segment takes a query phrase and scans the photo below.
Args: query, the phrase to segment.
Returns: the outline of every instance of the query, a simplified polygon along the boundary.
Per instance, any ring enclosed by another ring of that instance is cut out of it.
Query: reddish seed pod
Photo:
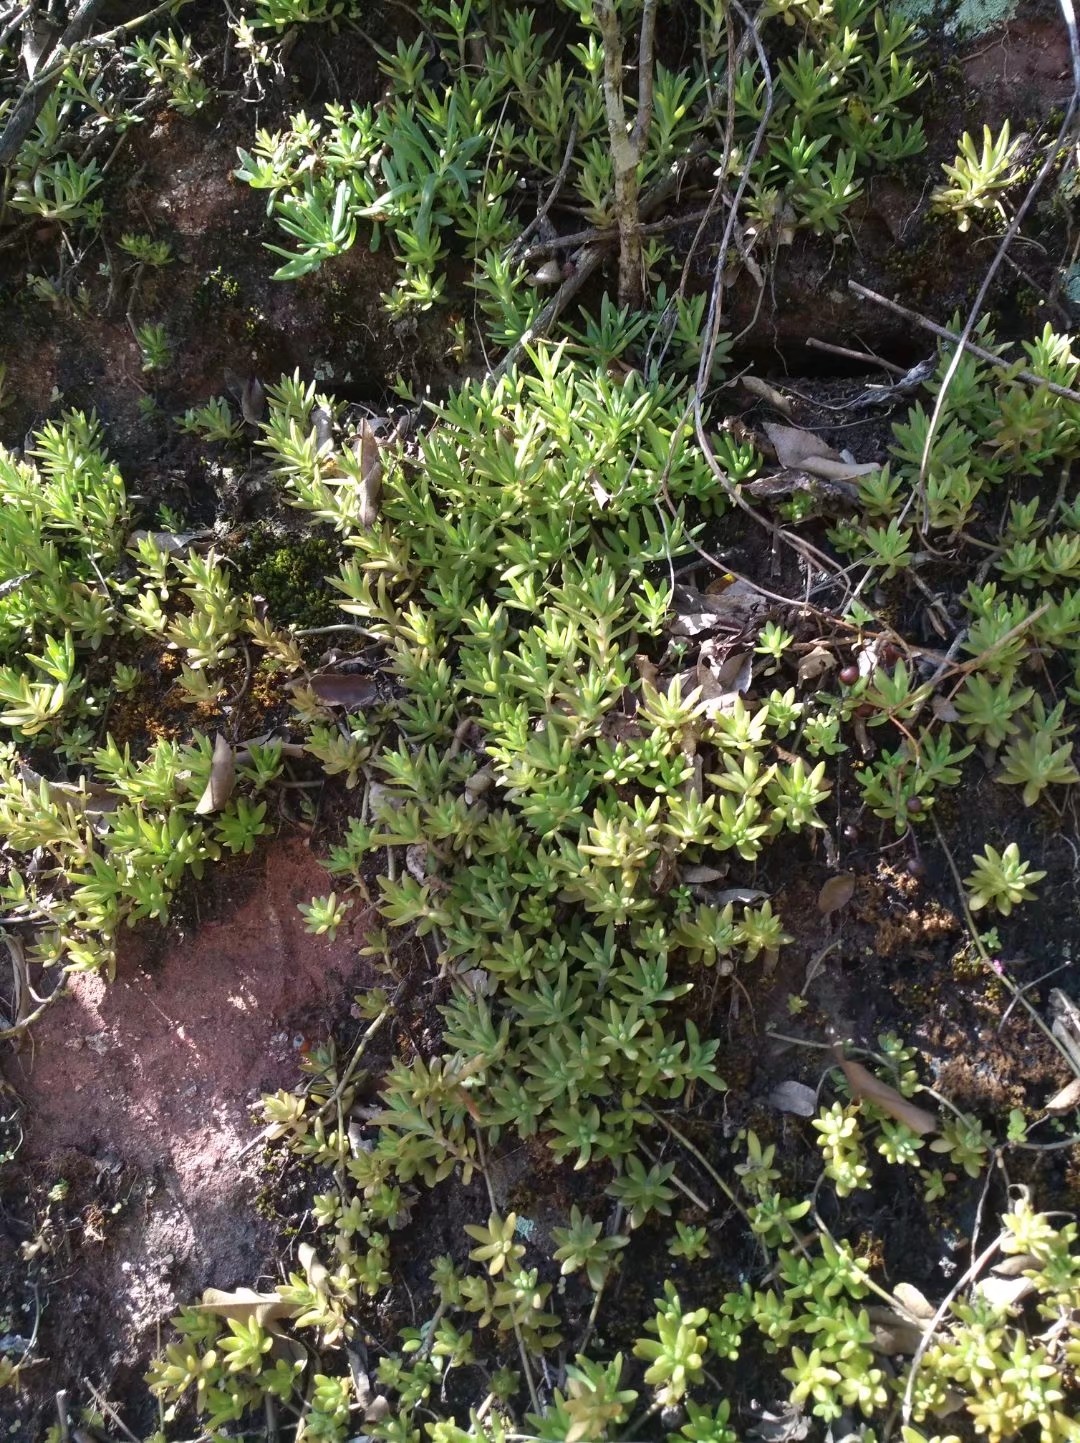
[[[907,811],[913,815],[919,813],[923,810],[923,804],[922,799],[916,796],[908,797],[906,805]]]
[[[839,673],[839,680],[846,686],[852,686],[859,680],[859,671],[857,666],[853,664],[849,664],[841,669]]]
[[[855,716],[862,718],[868,718],[874,714],[874,707],[868,703],[861,703],[855,710]]]
[[[914,856],[908,860],[906,869],[911,876],[915,878],[921,878],[925,875],[926,869],[925,864],[920,857]]]

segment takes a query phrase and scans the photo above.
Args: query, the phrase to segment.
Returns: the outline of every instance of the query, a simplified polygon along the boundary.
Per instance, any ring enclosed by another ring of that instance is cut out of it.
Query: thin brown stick
[[[561,250],[588,244],[610,244],[619,238],[619,230],[614,227],[604,228],[593,228],[535,243],[524,252],[521,259],[527,262]],[[703,207],[689,213],[672,215],[658,221],[638,224],[635,228],[640,236],[659,234],[685,225],[694,224],[713,213],[716,207]]]
[[[1025,369],[1016,370],[1013,364],[949,329],[941,326],[919,313],[854,281],[849,280],[848,287],[853,293],[863,299],[871,301],[910,321],[938,337],[966,350],[1000,371],[1008,373],[1014,378],[1045,389],[1061,398],[1080,403],[1080,392],[1060,385]]]
[[[42,1015],[48,1007],[67,991],[65,982],[61,981],[48,996],[46,996],[34,1010],[13,1026],[0,1030],[0,1041],[11,1040],[25,1034]]]
[[[858,362],[871,363],[897,376],[901,377],[906,374],[905,369],[870,353],[857,351],[853,349],[820,340],[814,337],[809,337],[804,341],[807,347]]]
[[[540,228],[561,191],[568,173],[577,137],[577,120],[576,115],[572,120],[568,139],[560,169],[543,204],[537,214],[511,246],[511,254],[522,250],[531,236]]]

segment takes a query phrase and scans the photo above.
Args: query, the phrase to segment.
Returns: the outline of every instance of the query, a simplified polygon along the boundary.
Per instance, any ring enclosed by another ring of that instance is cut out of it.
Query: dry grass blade
[[[206,786],[195,809],[196,815],[204,816],[216,813],[226,805],[233,792],[236,782],[236,768],[235,755],[232,747],[222,734],[218,733],[216,737],[210,773]]]
[[[882,1109],[893,1119],[900,1122],[920,1136],[936,1131],[939,1127],[936,1115],[918,1107],[900,1094],[895,1088],[883,1082],[858,1062],[845,1058],[839,1048],[834,1048],[834,1057],[842,1070],[856,1099],[867,1101]]]

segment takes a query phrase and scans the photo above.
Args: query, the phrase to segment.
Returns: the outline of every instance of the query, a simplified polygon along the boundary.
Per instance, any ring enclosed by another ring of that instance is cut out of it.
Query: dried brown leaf
[[[215,741],[209,777],[195,810],[196,815],[204,816],[216,813],[224,807],[233,793],[236,781],[236,768],[235,755],[232,747],[222,734],[218,732]]]
[[[313,1246],[308,1243],[302,1243],[298,1246],[297,1254],[311,1287],[318,1291],[326,1287],[330,1276],[328,1269],[319,1259]]]
[[[816,1091],[805,1084],[792,1080],[788,1080],[781,1083],[772,1089],[768,1096],[769,1104],[781,1112],[808,1118],[815,1115],[817,1108]]]
[[[350,709],[370,705],[378,699],[379,693],[378,683],[371,677],[354,673],[320,672],[312,675],[308,681],[308,686],[319,702],[328,707],[345,707]]]
[[[811,475],[833,482],[850,482],[862,476],[881,471],[881,466],[876,463],[862,463],[850,462],[843,459],[834,459],[830,456],[811,456],[802,461],[803,469]]]
[[[801,428],[766,422],[764,429],[781,465],[794,469],[811,469],[806,463],[813,458],[826,458],[844,465],[841,455],[819,437]]]
[[[931,709],[935,718],[942,722],[952,723],[960,720],[960,714],[951,700],[943,695],[935,695],[931,702]]]
[[[923,1135],[936,1131],[938,1126],[936,1116],[905,1099],[896,1089],[879,1079],[860,1063],[846,1059],[837,1047],[834,1055],[846,1078],[855,1097],[872,1103],[919,1135]]]
[[[1055,1094],[1045,1103],[1045,1110],[1048,1114],[1056,1116],[1068,1113],[1080,1106],[1080,1078],[1075,1078]]]
[[[893,1296],[903,1312],[917,1321],[931,1321],[935,1315],[936,1309],[916,1286],[906,1282],[899,1282],[893,1289]]]
[[[726,870],[722,871],[716,868],[705,865],[690,865],[682,868],[680,874],[682,883],[689,886],[704,885],[721,880],[726,874]]]
[[[855,876],[849,873],[841,873],[828,879],[821,888],[817,901],[818,910],[826,917],[849,904],[855,890]]]
[[[244,1322],[254,1319],[264,1326],[276,1319],[287,1316],[292,1306],[276,1293],[260,1293],[248,1288],[242,1287],[231,1291],[207,1288],[198,1306],[200,1310],[222,1317]]]
[[[836,658],[830,650],[824,647],[815,647],[801,657],[798,667],[797,678],[799,683],[804,684],[817,681],[822,675],[836,667]]]
[[[358,519],[362,527],[369,529],[377,523],[382,490],[383,470],[382,445],[371,422],[365,418],[361,423],[354,445],[354,450],[359,464],[361,477],[360,488],[360,503]]]

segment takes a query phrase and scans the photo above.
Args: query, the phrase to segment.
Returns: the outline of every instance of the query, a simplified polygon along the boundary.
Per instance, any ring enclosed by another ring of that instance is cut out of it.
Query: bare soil
[[[45,1360],[29,1391],[40,1396],[88,1374],[113,1398],[140,1393],[139,1375],[156,1345],[158,1324],[208,1286],[252,1285],[275,1272],[277,1234],[257,1205],[265,1182],[254,1112],[263,1093],[295,1085],[303,1051],[326,1040],[329,1019],[346,1019],[355,990],[371,984],[370,967],[358,956],[369,918],[356,910],[332,943],[306,934],[296,904],[326,891],[327,875],[303,841],[293,836],[275,843],[241,867],[219,869],[206,919],[159,937],[135,934],[123,950],[114,982],[95,975],[80,976],[34,1030],[32,1043],[3,1059],[3,1076],[17,1102],[23,1145],[0,1180],[0,1314],[13,1311],[28,1336],[38,1307]],[[50,1210],[42,1199],[62,1182],[68,1184],[65,1199]],[[28,1267],[21,1255],[41,1242]]]

